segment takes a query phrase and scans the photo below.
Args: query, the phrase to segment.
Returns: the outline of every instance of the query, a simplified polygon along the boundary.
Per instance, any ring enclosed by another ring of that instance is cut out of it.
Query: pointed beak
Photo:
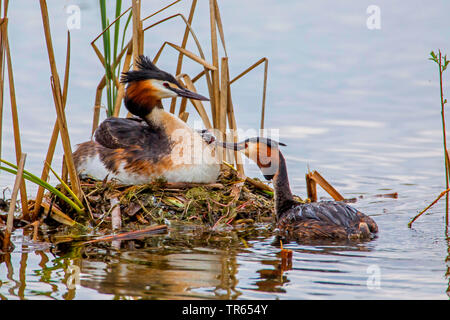
[[[220,142],[219,144],[221,147],[237,151],[241,151],[241,150],[245,149],[245,142],[234,143],[226,142]]]
[[[175,92],[178,96],[186,98],[204,101],[209,101],[209,99],[201,95],[189,90],[185,89],[170,87],[171,90]]]

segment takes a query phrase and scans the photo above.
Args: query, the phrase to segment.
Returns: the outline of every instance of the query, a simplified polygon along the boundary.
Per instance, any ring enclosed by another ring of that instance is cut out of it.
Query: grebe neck
[[[288,176],[286,163],[284,158],[281,152],[279,150],[279,166],[276,174],[273,179],[274,190],[275,206],[275,212],[278,219],[282,214],[296,203],[294,199],[290,188]]]

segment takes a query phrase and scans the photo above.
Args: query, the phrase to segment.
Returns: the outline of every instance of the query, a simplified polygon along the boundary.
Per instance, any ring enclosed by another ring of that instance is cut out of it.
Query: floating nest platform
[[[64,214],[74,220],[78,226],[112,228],[119,218],[122,228],[133,230],[140,229],[146,225],[163,224],[167,221],[179,221],[194,222],[216,229],[228,226],[240,224],[269,223],[275,222],[273,192],[269,186],[256,179],[242,177],[233,168],[224,167],[216,183],[210,184],[170,183],[160,180],[155,181],[149,184],[132,186],[118,184],[114,182],[99,181],[88,179],[81,180],[81,185],[84,195],[85,213],[81,215],[76,212],[62,200],[50,194],[46,195],[43,205],[48,216],[61,223],[72,226],[74,222],[64,218]]]

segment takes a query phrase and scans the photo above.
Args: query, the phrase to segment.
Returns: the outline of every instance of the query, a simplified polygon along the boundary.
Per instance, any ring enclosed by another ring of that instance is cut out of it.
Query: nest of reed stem
[[[262,183],[255,179],[245,178],[232,168],[227,167],[222,170],[216,184],[206,184],[168,183],[162,180],[157,180],[149,184],[132,186],[119,184],[112,182],[97,181],[89,179],[81,180],[81,188],[85,195],[83,203],[86,209],[84,214],[79,214],[64,201],[50,193],[45,194],[43,203],[47,214],[62,223],[73,226],[72,219],[80,226],[103,227],[110,230],[114,222],[114,211],[118,211],[122,226],[128,229],[135,230],[147,225],[162,224],[168,221],[181,221],[197,223],[218,229],[228,226],[247,224],[275,222],[274,211],[273,194],[269,187],[261,188]],[[68,216],[65,221],[60,217],[63,211]],[[63,189],[62,185],[56,187]]]

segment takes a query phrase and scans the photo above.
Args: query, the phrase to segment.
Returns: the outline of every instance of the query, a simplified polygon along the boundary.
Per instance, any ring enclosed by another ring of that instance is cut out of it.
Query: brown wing
[[[144,121],[140,121],[140,119],[130,118],[120,118],[110,117],[101,123],[95,132],[94,137],[96,142],[105,147],[110,149],[125,148],[135,145],[141,145],[148,144],[148,140],[156,134],[150,131],[148,126]]]

